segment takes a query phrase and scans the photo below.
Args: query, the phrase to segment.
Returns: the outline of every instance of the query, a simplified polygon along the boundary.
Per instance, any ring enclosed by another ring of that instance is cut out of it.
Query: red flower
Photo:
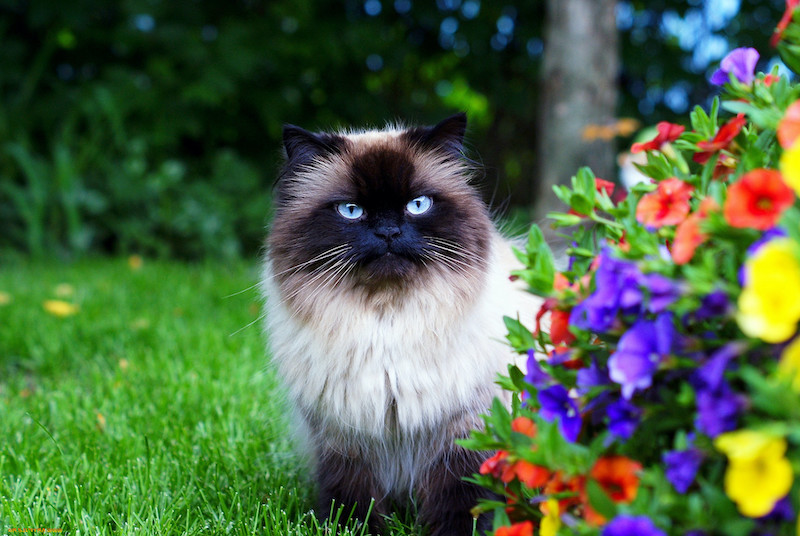
[[[779,172],[775,170],[757,169],[745,174],[735,183],[730,186],[723,210],[725,218],[731,226],[739,228],[753,228],[761,230],[769,229],[775,225],[784,211],[793,204],[795,197],[793,190],[787,186]]]
[[[709,141],[700,141],[697,145],[701,152],[696,153],[692,159],[699,164],[705,164],[711,157],[715,153],[721,150],[727,149],[730,144],[739,133],[744,125],[747,121],[744,114],[739,114],[727,122],[720,127],[716,135]]]
[[[499,478],[503,470],[507,464],[508,452],[499,449],[493,456],[485,460],[479,469],[479,474],[489,474],[497,478]]]
[[[658,132],[654,139],[648,142],[638,143],[633,144],[630,151],[632,153],[637,153],[650,150],[660,150],[664,143],[675,141],[684,132],[685,128],[681,125],[674,124],[667,122],[659,122],[656,127]]]
[[[766,87],[770,87],[773,83],[777,82],[780,78],[781,77],[776,75],[770,74],[766,74],[764,77],[763,82]]]
[[[570,311],[556,309],[551,311],[551,315],[550,336],[552,344],[557,345],[568,345],[574,341],[575,337],[569,330],[569,325]]]
[[[783,117],[779,123],[777,130],[777,135],[780,145],[785,149],[791,147],[800,134],[800,100],[797,100],[788,107]]]
[[[783,33],[791,21],[794,9],[800,4],[800,0],[786,0],[786,6],[785,11],[774,31],[770,40],[770,44],[772,47],[776,47],[781,38]]]
[[[720,209],[713,197],[706,197],[700,204],[697,211],[691,214],[682,222],[677,226],[674,240],[672,245],[671,252],[673,260],[676,264],[680,265],[688,263],[692,258],[697,247],[707,239],[707,235],[700,230],[701,222],[706,219],[708,213]]]
[[[530,521],[524,521],[520,523],[516,523],[509,527],[501,527],[496,530],[494,534],[496,536],[533,536],[533,523]]]
[[[544,494],[548,495],[563,494],[558,501],[559,505],[559,511],[563,512],[572,507],[580,504],[581,500],[580,495],[584,485],[585,478],[580,476],[565,480],[563,473],[559,471],[552,478],[545,487]]]
[[[659,183],[656,191],[644,195],[640,200],[637,206],[636,216],[638,221],[650,227],[661,227],[667,225],[674,225],[683,221],[690,211],[689,200],[694,187],[676,178],[669,178]]]

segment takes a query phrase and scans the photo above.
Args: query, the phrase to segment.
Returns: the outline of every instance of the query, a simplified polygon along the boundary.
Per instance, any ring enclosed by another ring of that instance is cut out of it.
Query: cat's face
[[[479,195],[468,183],[468,171],[460,153],[466,118],[459,114],[433,127],[348,134],[313,134],[296,127],[285,127],[284,136],[287,160],[276,187],[276,214],[269,243],[273,270],[287,297],[312,294],[321,288],[339,286],[371,292],[406,290],[412,285],[428,284],[431,278],[449,278],[453,284],[476,285],[486,266],[491,225],[486,208]]]

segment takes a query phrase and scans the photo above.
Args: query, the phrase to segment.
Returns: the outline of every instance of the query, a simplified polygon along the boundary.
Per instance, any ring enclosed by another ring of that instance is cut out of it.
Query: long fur
[[[457,154],[460,141],[457,125],[441,123],[434,129],[393,129],[319,136],[301,131],[286,132],[287,163],[278,182],[278,200],[262,280],[262,291],[267,299],[266,325],[272,358],[309,433],[318,462],[321,500],[361,504],[356,513],[364,515],[364,502],[375,498],[379,515],[387,501],[420,501],[420,517],[438,534],[471,534],[469,511],[480,493],[461,482],[461,478],[477,471],[480,460],[452,443],[482,423],[479,417],[502,392],[494,383],[498,372],[504,373],[515,356],[504,340],[503,315],[530,317],[538,302],[508,279],[516,264],[509,241],[494,229],[486,208],[470,184],[470,170]],[[369,193],[377,188],[408,199],[417,192],[436,192],[442,221],[430,223],[438,231],[424,237],[424,255],[396,276],[384,278],[350,261],[353,245],[333,239],[322,249],[318,244],[337,232],[325,212],[332,201]],[[391,185],[369,183],[392,180]]]

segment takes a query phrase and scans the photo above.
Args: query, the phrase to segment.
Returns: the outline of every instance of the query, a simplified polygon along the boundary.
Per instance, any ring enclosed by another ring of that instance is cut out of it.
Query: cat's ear
[[[286,153],[287,161],[297,163],[307,162],[318,156],[337,153],[341,150],[344,139],[339,136],[328,134],[316,134],[294,125],[286,124],[283,128],[283,140],[284,148]]]
[[[462,112],[454,115],[443,120],[434,126],[430,127],[424,127],[412,128],[405,133],[405,137],[410,143],[433,150],[442,150],[460,156],[463,152],[463,142],[467,124],[467,118],[466,114]]]

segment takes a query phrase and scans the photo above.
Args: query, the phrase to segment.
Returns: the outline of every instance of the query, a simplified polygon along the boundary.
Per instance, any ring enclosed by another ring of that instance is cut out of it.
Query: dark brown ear
[[[461,112],[445,119],[434,126],[430,127],[418,127],[408,130],[404,135],[410,144],[420,146],[432,150],[443,150],[449,153],[460,156],[463,152],[463,143],[467,122],[467,117],[465,113]]]
[[[288,124],[283,126],[283,142],[288,162],[296,163],[309,161],[319,155],[336,153],[340,151],[344,139],[339,136],[328,134],[318,134],[310,132],[298,126]]]

